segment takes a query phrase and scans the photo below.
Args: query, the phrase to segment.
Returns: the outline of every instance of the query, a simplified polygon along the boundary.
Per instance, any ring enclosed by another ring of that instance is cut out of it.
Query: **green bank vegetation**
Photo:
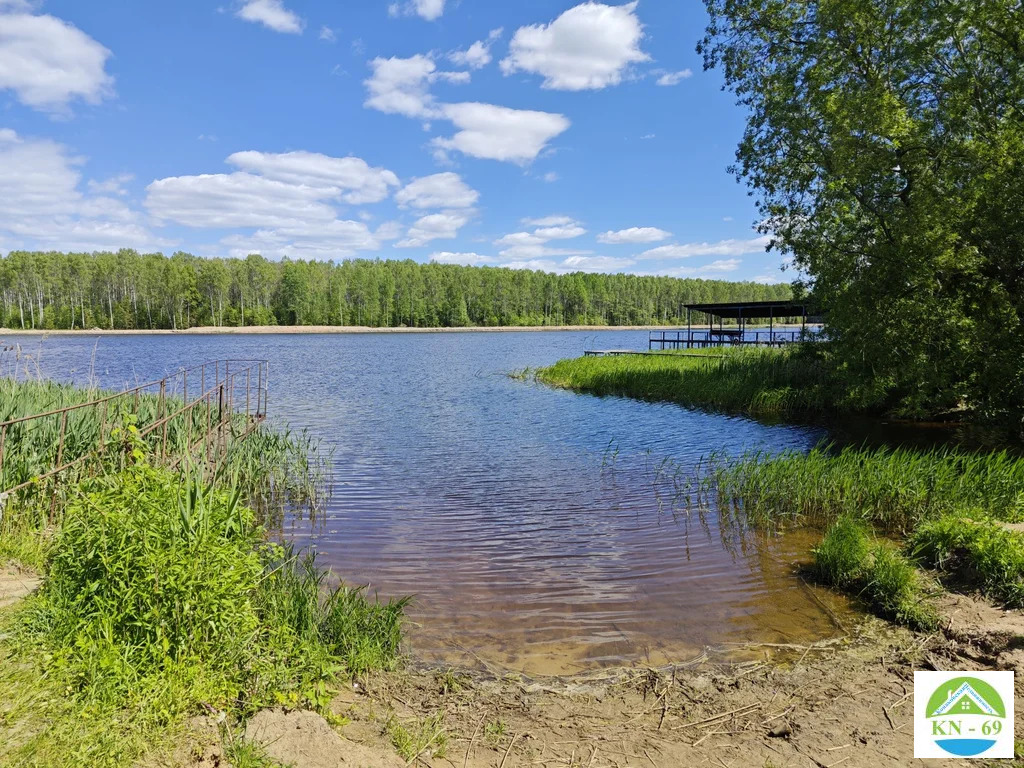
[[[816,574],[821,581],[856,593],[881,615],[921,629],[935,628],[938,619],[932,598],[936,590],[933,577],[917,569],[926,566],[935,577],[958,589],[978,589],[1011,607],[1024,607],[1024,536],[1007,526],[1024,521],[1024,458],[1005,451],[977,453],[952,449],[818,448],[807,454],[751,454],[734,461],[713,459],[704,486],[718,496],[719,509],[763,528],[778,528],[811,525],[826,530],[822,544],[814,552]]]
[[[857,402],[839,386],[818,350],[796,346],[789,348],[729,348],[689,350],[677,354],[594,356],[563,360],[536,372],[537,379],[550,385],[598,395],[616,395],[671,402],[693,407],[702,407],[729,412],[742,412],[762,416],[788,416],[842,412],[881,407],[878,403]]]
[[[154,466],[135,425],[115,427],[100,472],[66,482],[54,509],[48,493],[21,494],[6,500],[0,530],[0,562],[12,557],[37,567],[43,575],[42,588],[0,616],[0,764],[51,766],[120,766],[158,757],[173,748],[189,717],[209,713],[221,720],[226,752],[259,765],[258,755],[232,732],[237,723],[260,708],[278,705],[313,708],[324,713],[338,679],[392,666],[398,661],[405,601],[378,602],[357,589],[337,584],[307,556],[276,543],[251,501],[266,491],[256,480],[266,462],[281,466],[303,450],[298,444],[263,456],[259,437],[242,452],[232,452],[212,476],[187,463],[177,470]],[[261,445],[271,447],[292,441],[277,435]]]
[[[0,259],[0,327],[39,329],[179,329],[197,326],[311,325],[355,325],[379,327],[423,327],[664,324],[684,322],[686,302],[786,299],[791,295],[790,285],[646,276],[577,273],[562,275],[537,271],[390,260],[359,259],[330,262],[295,260],[269,261],[254,253],[245,259],[207,259],[180,252],[169,257],[123,249],[114,253],[12,252]]]

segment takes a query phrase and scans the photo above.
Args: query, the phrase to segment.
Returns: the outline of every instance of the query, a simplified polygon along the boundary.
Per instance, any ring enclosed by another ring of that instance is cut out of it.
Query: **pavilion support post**
[[[771,346],[774,344],[774,325],[773,308],[770,311],[770,323],[769,346]]]
[[[688,331],[687,340],[687,349],[692,348],[693,344],[692,330],[691,321],[691,310],[687,307],[687,333]]]

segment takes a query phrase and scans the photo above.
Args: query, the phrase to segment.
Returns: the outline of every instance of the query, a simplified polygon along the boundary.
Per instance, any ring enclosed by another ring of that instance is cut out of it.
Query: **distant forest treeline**
[[[12,252],[0,260],[0,327],[35,329],[113,328],[120,329],[180,329],[199,326],[295,325],[357,325],[379,327],[419,327],[666,324],[685,322],[684,303],[713,301],[786,299],[790,296],[790,286],[713,280],[578,273],[563,275],[534,271],[383,260],[358,259],[333,262],[286,260],[274,263],[254,254],[244,259],[207,259],[180,252],[168,256],[124,250],[113,253]]]

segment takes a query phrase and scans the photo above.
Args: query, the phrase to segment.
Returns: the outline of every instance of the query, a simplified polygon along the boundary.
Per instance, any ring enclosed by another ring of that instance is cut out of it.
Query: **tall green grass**
[[[978,453],[946,448],[923,450],[908,448],[844,448],[838,451],[820,446],[807,453],[788,452],[780,454],[754,453],[732,460],[716,456],[705,479],[705,488],[717,492],[722,508],[740,511],[748,518],[764,525],[814,525],[825,527],[844,515],[860,519],[893,533],[908,533],[921,521],[947,513],[969,511],[1002,520],[1024,520],[1024,458],[1005,451]]]
[[[0,700],[17,702],[0,713],[0,765],[127,765],[169,739],[190,715],[219,710],[239,718],[270,704],[325,708],[336,677],[393,665],[398,658],[404,602],[377,603],[358,590],[335,584],[314,562],[270,541],[255,512],[242,503],[242,488],[204,482],[198,474],[153,467],[143,457],[133,456],[122,469],[91,478],[70,489],[61,524],[49,549],[42,589],[28,598],[0,632]]]
[[[688,350],[686,354],[662,355],[595,356],[563,360],[536,372],[537,379],[550,385],[598,395],[616,395],[679,403],[684,405],[767,416],[824,413],[853,410],[853,405],[835,379],[820,353],[806,345],[788,348],[728,348],[705,350]]]

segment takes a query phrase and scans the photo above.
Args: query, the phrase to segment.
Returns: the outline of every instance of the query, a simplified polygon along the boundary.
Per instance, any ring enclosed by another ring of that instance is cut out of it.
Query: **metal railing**
[[[809,330],[759,331],[749,331],[736,328],[723,329],[656,331],[651,331],[649,335],[649,350],[659,349],[702,348],[741,345],[777,346],[804,341],[813,341],[816,335]]]
[[[86,463],[104,454],[114,428],[125,426],[128,416],[134,417],[134,426],[157,460],[175,466],[201,449],[204,460],[215,461],[226,452],[229,442],[248,436],[267,416],[269,363],[265,360],[228,359],[212,361],[181,369],[169,376],[88,401],[0,422],[0,494],[12,493]],[[49,443],[50,455],[34,455],[34,466],[50,468],[26,478],[23,470],[16,478],[7,466],[13,462],[18,443],[30,441]],[[82,429],[74,434],[74,445],[68,450],[69,424],[74,421]],[[169,437],[173,444],[168,451]]]

